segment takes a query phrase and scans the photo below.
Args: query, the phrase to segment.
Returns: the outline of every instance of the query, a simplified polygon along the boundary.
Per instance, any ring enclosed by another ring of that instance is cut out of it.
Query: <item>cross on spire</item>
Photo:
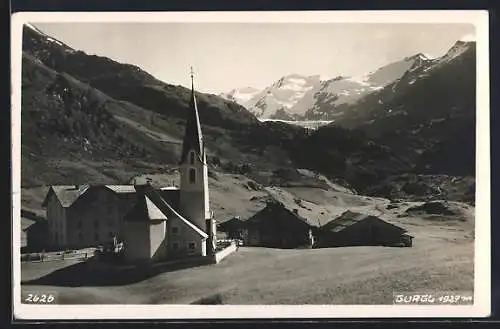
[[[192,65],[190,68],[190,75],[192,84],[192,88],[194,91],[194,73]]]

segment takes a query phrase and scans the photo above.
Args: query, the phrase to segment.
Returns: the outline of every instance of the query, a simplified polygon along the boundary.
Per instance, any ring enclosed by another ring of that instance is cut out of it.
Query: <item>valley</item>
[[[417,54],[386,65],[361,77],[339,76],[332,79],[294,74],[284,76],[263,90],[247,87],[218,95],[196,92],[204,143],[206,147],[211,206],[218,224],[239,216],[244,221],[266,207],[272,199],[297,210],[297,214],[324,223],[349,210],[375,216],[408,230],[415,240],[413,248],[373,247],[352,247],[313,249],[277,249],[244,246],[220,264],[148,274],[140,279],[121,277],[124,283],[103,287],[96,269],[75,261],[22,264],[23,289],[48,289],[57,291],[63,304],[149,303],[156,304],[392,304],[392,290],[410,291],[429,290],[471,291],[474,285],[475,159],[475,43],[458,41],[444,56],[437,58]],[[25,26],[23,34],[21,165],[21,208],[43,219],[45,212],[41,205],[50,185],[103,184],[143,184],[149,181],[154,187],[179,186],[179,159],[190,98],[190,89],[161,81],[138,67],[74,49],[31,26]],[[453,214],[433,214],[414,210],[429,201],[443,202]],[[23,228],[29,227],[31,219],[22,217]],[[62,276],[70,282],[58,281]]]

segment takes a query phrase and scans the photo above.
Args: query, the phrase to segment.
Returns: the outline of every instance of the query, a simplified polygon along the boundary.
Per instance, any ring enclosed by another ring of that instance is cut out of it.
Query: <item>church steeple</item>
[[[188,113],[186,124],[185,133],[183,141],[183,146],[181,158],[181,163],[185,162],[189,152],[194,151],[199,158],[203,163],[204,154],[204,150],[203,141],[196,99],[194,87],[194,74],[191,66],[191,88],[190,107]]]

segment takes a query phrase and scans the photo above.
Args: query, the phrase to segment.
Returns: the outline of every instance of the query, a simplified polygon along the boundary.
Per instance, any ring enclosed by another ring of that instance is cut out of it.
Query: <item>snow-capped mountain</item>
[[[304,118],[309,119],[331,119],[341,115],[347,106],[355,103],[367,95],[381,89],[399,79],[406,73],[423,65],[432,59],[420,53],[413,56],[405,58],[399,61],[388,64],[364,76],[356,77],[338,77],[324,82],[319,90],[313,97],[314,101],[312,106],[308,110],[304,112]]]
[[[261,92],[259,89],[251,87],[245,87],[241,88],[237,88],[230,91],[226,93],[222,93],[217,96],[219,96],[225,98],[225,99],[233,101],[241,105],[244,105],[257,94]]]
[[[329,120],[340,114],[343,106],[352,104],[368,94],[381,89],[399,79],[408,71],[415,68],[432,59],[421,53],[389,64],[365,75],[357,77],[347,76],[340,76],[333,78],[326,78],[319,75],[307,76],[292,74],[281,78],[270,86],[261,91],[248,87],[234,90],[220,95],[225,98],[236,102],[244,106],[251,112],[260,119],[303,120]]]
[[[221,95],[227,99],[233,100],[242,105],[259,118],[264,119],[285,119],[283,120],[293,119],[298,115],[302,115],[307,107],[312,104],[312,97],[309,97],[311,101],[306,103],[307,95],[313,95],[321,85],[322,80],[319,75],[309,76],[305,76],[297,74],[293,74],[282,77],[271,85],[259,91],[253,88],[248,88],[236,89]],[[300,101],[300,106],[297,105]]]
[[[342,115],[336,117],[335,123],[341,127],[364,131],[371,138],[404,157],[417,168],[430,172],[439,172],[446,168],[447,172],[453,172],[459,175],[474,172],[475,165],[476,97],[476,59],[475,42],[457,41],[444,56],[424,61],[421,65],[409,70],[399,79],[383,88],[364,97],[354,104],[345,108]]]
[[[398,122],[404,118],[412,124],[423,118],[431,124],[448,121],[450,117],[474,115],[475,57],[475,41],[457,41],[443,56],[433,59],[425,60],[419,65],[405,72],[402,77],[380,90],[373,92],[346,109],[344,114],[337,117],[336,122],[349,128],[365,126],[374,131],[380,132],[393,129],[388,123],[393,121]],[[409,116],[415,116],[415,120],[410,120]],[[426,124],[419,128],[426,127]]]
[[[66,52],[70,53],[74,53],[76,51],[75,50],[62,42],[51,37],[40,30],[31,24],[27,23],[23,24],[38,36],[40,37],[37,37],[34,36],[30,38],[30,41],[35,43],[39,42],[50,43],[54,44],[54,46],[58,46],[62,48]]]

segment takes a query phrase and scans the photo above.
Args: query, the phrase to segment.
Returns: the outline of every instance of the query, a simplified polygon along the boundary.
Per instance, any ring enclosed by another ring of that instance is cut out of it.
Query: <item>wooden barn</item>
[[[314,241],[313,234],[316,228],[309,224],[306,219],[301,217],[295,209],[289,209],[279,202],[269,202],[265,208],[244,222],[244,232],[243,236],[244,244],[250,246],[258,246],[276,248],[287,248],[312,247]]]
[[[234,217],[224,222],[217,225],[218,232],[219,231],[224,232],[227,234],[227,238],[232,239],[240,239],[243,237],[244,223],[239,217]]]
[[[411,246],[413,237],[408,234],[406,230],[393,224],[387,222],[375,216],[368,215],[354,212],[348,210],[338,217],[321,227],[316,237],[317,239],[315,246],[319,248],[326,247],[357,246]]]

